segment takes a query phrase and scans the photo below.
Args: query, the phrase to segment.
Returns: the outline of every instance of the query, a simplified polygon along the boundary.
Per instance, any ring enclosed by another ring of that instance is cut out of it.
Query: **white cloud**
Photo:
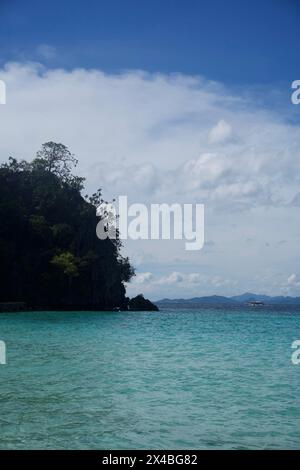
[[[214,144],[223,143],[231,137],[232,133],[232,129],[230,125],[224,120],[220,120],[217,124],[217,125],[212,128],[209,133],[208,139],[209,143]]]
[[[158,283],[161,284],[169,284],[167,285],[177,284],[183,281],[184,280],[184,276],[181,273],[177,272],[172,272],[171,274],[158,280]]]
[[[206,288],[209,286],[217,287],[230,286],[234,286],[238,283],[236,281],[229,279],[224,279],[220,276],[208,276],[197,272],[189,273],[185,273],[174,271],[169,274],[165,276],[156,276],[151,272],[145,272],[137,273],[132,282],[132,284],[149,284],[162,286],[166,285],[167,286],[181,284],[183,288],[194,288],[194,284],[202,288]]]
[[[189,273],[187,280],[188,278],[188,282],[198,284],[203,280],[203,276],[200,275],[202,274],[196,273],[191,273],[190,275]]]
[[[273,113],[261,110],[239,96],[235,96],[219,85],[198,77],[152,74],[133,72],[111,75],[95,70],[76,69],[70,72],[63,70],[48,70],[37,64],[15,64],[8,64],[0,73],[1,77],[7,83],[7,105],[1,109],[0,148],[2,161],[12,154],[18,157],[32,157],[43,141],[52,140],[65,142],[80,159],[79,170],[86,175],[88,188],[92,190],[102,185],[110,197],[126,192],[142,202],[146,199],[157,198],[162,200],[203,199],[212,207],[222,202],[243,209],[261,205],[286,204],[294,198],[299,191],[300,175],[300,126],[290,125],[282,121]],[[238,138],[234,140],[230,139],[233,127]],[[207,133],[211,138],[207,144]],[[218,146],[222,141],[222,151]]]
[[[292,201],[292,205],[298,207],[300,207],[300,192],[298,192],[294,197]]]
[[[204,202],[206,209],[206,237],[216,240],[218,249],[189,254],[184,252],[183,244],[150,243],[140,249],[144,256],[139,260],[139,244],[127,245],[128,253],[138,260],[140,272],[150,273],[149,260],[154,255],[157,271],[154,279],[144,282],[143,289],[162,289],[163,285],[172,287],[175,294],[178,286],[189,286],[190,292],[197,289],[198,272],[212,280],[217,271],[222,280],[208,281],[200,280],[209,289],[225,292],[231,279],[238,279],[241,286],[250,285],[256,273],[268,268],[281,269],[285,280],[291,272],[297,272],[297,260],[295,256],[299,243],[297,235],[300,177],[300,124],[286,122],[285,116],[259,107],[259,100],[251,100],[251,94],[234,93],[223,86],[200,77],[177,75],[151,74],[139,71],[110,74],[97,70],[78,69],[70,71],[59,69],[49,70],[39,64],[27,63],[10,63],[0,70],[0,79],[5,80],[7,91],[7,104],[0,107],[0,157],[3,162],[11,155],[17,158],[32,158],[43,142],[52,140],[66,144],[79,159],[78,172],[87,177],[87,191],[91,192],[102,186],[106,200],[127,193],[130,201],[143,203],[160,202]],[[180,273],[181,267],[173,262],[178,256],[194,266],[195,273]],[[160,262],[173,264],[171,275],[162,270]],[[40,46],[40,53],[46,55],[55,51]],[[255,241],[245,247],[243,243],[249,237]],[[285,245],[278,246],[279,239],[290,240]],[[270,239],[270,247],[266,249],[264,242]],[[265,283],[272,289],[272,278]]]
[[[300,288],[300,276],[299,278],[296,274],[292,274],[288,277],[287,282],[287,286],[289,287]]]
[[[135,276],[133,280],[134,283],[138,284],[142,284],[149,283],[154,277],[152,273],[150,272],[146,272],[144,273],[140,273]]]
[[[41,44],[37,46],[36,51],[37,55],[40,59],[49,60],[53,59],[56,55],[56,51],[55,47],[52,46],[47,44]]]

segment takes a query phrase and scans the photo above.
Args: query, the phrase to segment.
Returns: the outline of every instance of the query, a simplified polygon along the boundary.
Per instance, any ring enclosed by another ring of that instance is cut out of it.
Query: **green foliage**
[[[89,196],[87,195],[86,197],[92,205],[94,205],[96,208],[105,201],[104,200],[102,197],[102,190],[99,188],[96,192],[91,195],[93,196]]]
[[[32,162],[20,161],[10,157],[8,162],[0,167],[0,236],[0,301],[24,301],[33,306],[62,306],[67,305],[104,307],[127,306],[124,283],[129,281],[134,273],[128,259],[120,256],[121,240],[99,240],[96,235],[97,216],[95,207],[102,196],[100,190],[89,200],[84,199],[81,194],[83,179],[71,173],[78,162],[64,145],[47,142]]]
[[[79,274],[78,269],[76,265],[76,261],[75,257],[72,253],[68,252],[64,252],[59,255],[55,255],[50,262],[60,270],[70,279],[77,277]]]
[[[31,215],[29,218],[29,222],[31,226],[33,232],[37,234],[37,236],[44,237],[46,237],[49,233],[49,227],[44,216],[38,215]]]
[[[129,282],[134,275],[135,277],[135,271],[134,267],[130,264],[129,259],[128,257],[124,257],[126,258],[120,256],[118,259],[118,261],[121,273],[122,280],[125,282]]]
[[[58,177],[61,182],[66,183],[79,190],[83,189],[84,178],[81,178],[72,174],[72,169],[76,167],[79,162],[64,144],[52,142],[48,142],[43,144],[41,150],[37,152],[37,155],[32,164],[33,169],[40,171],[50,172]]]

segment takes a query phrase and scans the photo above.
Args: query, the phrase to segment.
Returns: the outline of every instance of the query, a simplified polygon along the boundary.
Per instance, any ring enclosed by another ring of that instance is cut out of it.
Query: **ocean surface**
[[[134,313],[57,312],[0,314],[0,340],[5,341],[7,349],[7,365],[0,365],[0,449],[265,449],[300,449],[300,365],[293,365],[291,359],[293,341],[300,338],[300,309],[291,307],[271,308],[205,308],[194,310],[174,310]]]

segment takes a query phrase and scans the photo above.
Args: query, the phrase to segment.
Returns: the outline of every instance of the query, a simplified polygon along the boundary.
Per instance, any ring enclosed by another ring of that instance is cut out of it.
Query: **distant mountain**
[[[267,301],[272,298],[266,295],[259,295],[261,294],[248,293],[248,292],[241,295],[238,295],[230,297],[233,300],[244,303],[245,302],[254,301],[258,301],[267,302]]]
[[[231,299],[242,303],[252,301],[261,301],[267,304],[288,305],[296,305],[300,304],[300,297],[281,296],[277,296],[271,297],[273,296],[262,295],[250,293],[246,293],[241,295],[231,297]]]
[[[275,297],[260,294],[248,293],[243,293],[245,294],[229,297],[214,295],[210,296],[196,297],[188,299],[169,299],[167,298],[159,300],[155,302],[158,306],[163,307],[191,307],[195,308],[196,306],[203,305],[233,305],[244,304],[250,301],[261,301],[268,305],[300,305],[300,297],[280,296],[273,296]]]
[[[236,300],[222,296],[214,295],[212,296],[197,297],[189,299],[171,299],[165,298],[154,303],[157,305],[163,307],[168,307],[166,306],[174,307],[178,306],[183,307],[192,307],[194,308],[200,305],[212,305],[237,304]]]

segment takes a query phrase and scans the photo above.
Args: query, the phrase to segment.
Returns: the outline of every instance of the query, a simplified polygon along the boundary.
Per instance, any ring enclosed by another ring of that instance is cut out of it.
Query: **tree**
[[[100,189],[90,198],[84,198],[81,193],[83,178],[74,177],[71,170],[77,163],[65,145],[48,142],[43,147],[32,162],[21,161],[11,158],[6,164],[0,165],[0,253],[0,302],[11,301],[24,301],[31,307],[45,307],[71,305],[84,307],[110,308],[119,307],[126,308],[128,303],[124,284],[129,281],[134,272],[127,258],[123,258],[120,252],[121,240],[99,239],[96,235],[96,228],[99,217],[96,212],[96,205],[103,203]]]
[[[62,274],[68,279],[68,294],[69,302],[72,303],[72,283],[73,279],[79,276],[78,268],[77,268],[75,256],[70,252],[64,252],[59,255],[55,255],[51,261],[51,264],[57,267]]]
[[[52,264],[59,268],[62,273],[70,280],[71,280],[79,275],[76,263],[75,257],[72,253],[68,252],[64,252],[59,255],[55,255],[51,261]]]
[[[72,175],[72,170],[78,165],[78,161],[65,145],[51,141],[42,145],[42,149],[36,153],[38,154],[32,163],[32,169],[41,169],[55,175],[64,183],[66,183],[79,190],[83,189],[84,178]]]
[[[121,274],[121,278],[122,282],[124,282],[128,283],[131,279],[131,278],[135,276],[135,270],[133,266],[131,265],[128,257],[125,257],[119,256],[118,261]]]

